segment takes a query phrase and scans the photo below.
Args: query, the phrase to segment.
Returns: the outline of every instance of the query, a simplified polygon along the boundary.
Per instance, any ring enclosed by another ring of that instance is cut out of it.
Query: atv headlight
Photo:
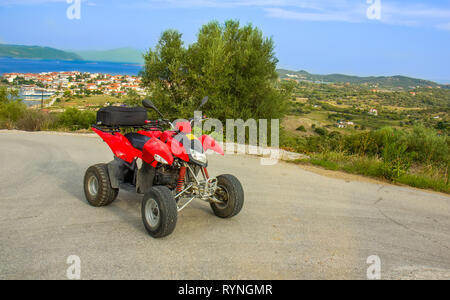
[[[159,162],[163,164],[168,164],[168,162],[160,156],[158,155],[154,155],[154,159]]]
[[[205,153],[202,153],[198,151],[192,150],[191,149],[191,154],[193,159],[204,164],[208,163],[207,162],[207,157]]]

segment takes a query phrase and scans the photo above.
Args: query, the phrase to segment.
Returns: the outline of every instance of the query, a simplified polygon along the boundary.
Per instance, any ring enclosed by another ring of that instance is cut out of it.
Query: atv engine
[[[179,174],[179,169],[171,166],[162,166],[156,170],[156,172],[154,180],[154,185],[163,185],[168,187],[171,189],[175,189],[176,187],[177,182]]]

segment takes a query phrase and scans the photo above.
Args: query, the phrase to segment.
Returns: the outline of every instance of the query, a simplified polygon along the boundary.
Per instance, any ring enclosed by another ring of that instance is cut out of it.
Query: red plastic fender
[[[151,132],[143,131],[139,131],[136,133],[150,137],[158,138],[169,147],[170,151],[171,154],[187,162],[189,161],[189,157],[183,145],[178,141],[174,139],[173,138],[173,137],[176,133],[173,131],[166,131],[162,133],[159,131],[149,131]]]
[[[189,162],[189,156],[185,148],[182,143],[170,136],[167,136],[166,139],[166,143],[170,150],[173,155],[183,160],[184,161]]]
[[[103,132],[95,128],[91,129],[100,136],[108,145],[111,149],[114,155],[119,158],[131,164],[136,157],[142,158],[142,152],[133,147],[126,137],[119,133],[112,134]]]
[[[224,155],[224,152],[221,146],[211,137],[207,135],[204,135],[200,137],[200,140],[205,151],[206,151],[209,149],[210,149],[221,155]]]
[[[177,125],[176,126],[180,132],[186,133],[190,133],[192,132],[192,128],[190,122],[179,122],[175,124]]]
[[[162,158],[170,165],[172,164],[174,160],[173,155],[172,155],[168,146],[158,139],[152,138],[145,144],[142,153],[142,158],[144,162],[150,163],[155,168],[158,162],[154,159],[154,155],[158,155]]]
[[[169,138],[173,138],[177,133],[174,131],[164,131],[159,139],[165,143]]]
[[[162,134],[162,132],[160,131],[146,131],[140,130],[142,131],[138,131],[137,133],[151,138],[160,138]]]

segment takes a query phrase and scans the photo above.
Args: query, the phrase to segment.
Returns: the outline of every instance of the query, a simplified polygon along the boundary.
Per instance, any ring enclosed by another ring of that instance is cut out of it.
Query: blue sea
[[[101,73],[115,75],[138,75],[144,65],[129,63],[99,62],[91,61],[73,61],[51,60],[15,59],[17,58],[0,57],[0,76],[4,73],[33,73],[50,72],[73,71],[96,73]]]

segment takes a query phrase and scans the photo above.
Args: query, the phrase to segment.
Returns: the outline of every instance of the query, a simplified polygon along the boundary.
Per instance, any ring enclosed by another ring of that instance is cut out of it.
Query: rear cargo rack
[[[107,133],[112,133],[112,134],[123,131],[137,131],[141,130],[150,131],[162,131],[164,130],[161,126],[159,121],[147,121],[147,124],[139,126],[109,126],[98,124],[91,126],[94,128]]]

